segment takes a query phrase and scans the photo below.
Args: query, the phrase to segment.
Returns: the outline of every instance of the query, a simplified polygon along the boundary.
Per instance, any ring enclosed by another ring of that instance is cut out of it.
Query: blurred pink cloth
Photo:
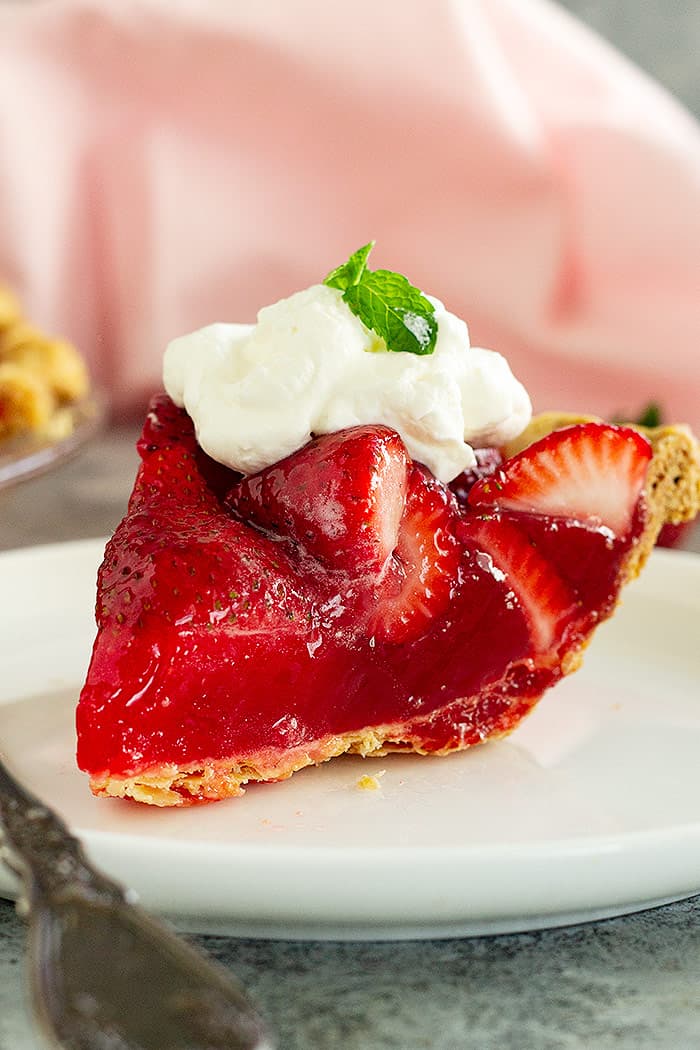
[[[631,412],[653,397],[672,415],[700,425],[700,131],[690,115],[619,55],[548,0],[414,0],[400,5],[354,0],[352,9],[310,0],[231,0],[55,0],[0,6],[0,277],[16,285],[35,319],[77,341],[118,409],[141,406],[159,384],[162,351],[172,337],[215,320],[253,320],[259,307],[315,282],[367,240],[378,239],[371,265],[397,269],[468,321],[474,343],[502,350],[532,394],[535,406]]]

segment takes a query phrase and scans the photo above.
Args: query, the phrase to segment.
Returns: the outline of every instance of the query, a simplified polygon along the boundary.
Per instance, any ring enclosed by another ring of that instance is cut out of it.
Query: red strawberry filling
[[[108,545],[98,581],[98,636],[78,711],[78,763],[98,780],[132,777],[170,765],[189,768],[215,761],[244,769],[285,772],[284,754],[328,757],[328,741],[350,734],[354,742],[373,733],[389,747],[433,751],[465,746],[511,729],[547,687],[563,675],[562,664],[618,599],[621,567],[644,525],[643,487],[651,451],[648,441],[629,429],[587,424],[556,432],[502,465],[492,456],[491,477],[469,478],[449,489],[408,457],[399,436],[382,426],[365,426],[316,439],[295,455],[245,480],[208,459],[198,448],[188,416],[162,396],[155,399],[139,445],[142,463],[126,517]]]

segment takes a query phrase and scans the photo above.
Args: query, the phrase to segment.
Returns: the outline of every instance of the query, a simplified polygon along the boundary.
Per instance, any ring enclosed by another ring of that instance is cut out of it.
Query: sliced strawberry
[[[449,490],[421,465],[416,464],[411,471],[405,510],[399,529],[398,541],[388,572],[379,589],[376,610],[370,621],[369,632],[385,640],[398,643],[417,637],[424,632],[439,614],[445,611],[459,579],[461,548],[454,535],[453,525],[457,519],[455,501]]]
[[[554,431],[509,460],[492,476],[476,483],[469,493],[468,501],[472,507],[497,508],[572,518],[605,526],[618,536],[625,535],[631,526],[636,506],[642,491],[652,450],[647,439],[634,429],[598,423],[586,423]]]
[[[399,524],[404,510],[409,460],[403,443],[395,432],[384,426],[373,425],[354,428],[317,438],[299,451],[257,474],[243,479],[230,490],[225,502],[240,518],[272,533],[297,540],[310,553],[330,567],[350,569],[354,574],[381,573],[397,542]]]
[[[496,579],[501,580],[521,607],[529,625],[534,649],[541,653],[556,645],[561,637],[562,630],[577,608],[576,597],[558,574],[550,562],[540,554],[516,521],[496,512],[488,515],[472,515],[464,519],[458,527],[458,535],[465,543],[490,558],[489,570]]]
[[[658,546],[669,548],[683,547],[689,538],[695,526],[694,521],[677,523],[666,523],[661,529],[656,542]]]
[[[237,475],[209,459],[199,448],[185,412],[177,407],[164,393],[153,398],[137,448],[142,460],[130,504],[131,508],[145,502],[154,503],[160,508],[163,501],[167,508],[166,513],[171,513],[170,501],[202,511],[205,506],[216,508],[215,494],[207,482],[205,461],[227,473],[229,488]]]
[[[460,506],[465,505],[471,488],[480,480],[493,474],[501,464],[503,458],[499,449],[494,447],[474,448],[476,460],[475,466],[459,474],[448,486],[455,495]]]
[[[163,394],[153,400],[138,448],[142,460],[129,506],[129,513],[109,542],[100,572],[100,601],[97,611],[99,625],[116,624],[125,632],[130,625],[144,635],[151,623],[176,625],[191,630],[218,625],[231,632],[255,629],[274,616],[276,630],[289,632],[294,621],[307,615],[298,597],[298,581],[286,551],[222,511],[216,487],[229,489],[240,475],[216,463],[199,450],[189,417]]]

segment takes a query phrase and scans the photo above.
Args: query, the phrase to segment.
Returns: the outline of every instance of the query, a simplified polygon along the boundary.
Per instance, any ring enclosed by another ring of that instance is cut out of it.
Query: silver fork
[[[17,906],[29,919],[29,974],[32,1003],[37,1019],[51,1045],[62,1050],[273,1050],[260,1016],[224,969],[195,951],[133,903],[128,892],[91,866],[79,842],[55,813],[16,781],[0,758],[0,829],[6,833],[1,857],[24,882],[24,895]]]

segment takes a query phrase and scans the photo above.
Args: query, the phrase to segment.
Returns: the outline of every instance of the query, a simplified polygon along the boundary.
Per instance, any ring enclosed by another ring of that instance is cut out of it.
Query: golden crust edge
[[[278,753],[270,754],[267,762],[263,751],[255,765],[250,761],[232,764],[230,760],[209,760],[179,767],[174,764],[144,771],[133,777],[93,776],[89,782],[94,795],[128,799],[161,807],[189,805],[193,802],[215,801],[243,795],[247,783],[282,781],[304,768],[320,764],[345,754],[368,756],[385,754],[384,746],[397,736],[399,727],[389,724],[338,735],[329,736],[318,741],[311,748],[304,746],[285,752],[281,762]],[[420,753],[420,748],[416,747],[409,750]]]
[[[143,772],[133,777],[91,777],[90,785],[94,795],[128,799],[161,807],[185,806],[195,802],[215,801],[243,795],[246,783],[279,781],[308,766],[318,765],[344,754],[384,755],[392,749],[427,754],[409,741],[396,744],[397,726],[383,725],[325,738],[312,747],[296,748],[286,753],[282,763],[277,754],[267,765],[264,760],[256,764],[232,764],[230,760],[210,760],[180,767],[174,764]],[[661,527],[666,523],[689,521],[700,512],[700,446],[689,428],[680,424],[650,428],[636,426],[650,441],[653,451],[646,483],[647,523],[621,571],[624,584],[639,574],[654,547]],[[575,424],[600,420],[596,417],[550,412],[535,417],[520,437],[506,447],[505,454],[510,456],[557,429]],[[562,664],[564,674],[573,673],[580,665],[591,634],[582,645],[566,654]],[[429,752],[439,756],[447,751]]]

